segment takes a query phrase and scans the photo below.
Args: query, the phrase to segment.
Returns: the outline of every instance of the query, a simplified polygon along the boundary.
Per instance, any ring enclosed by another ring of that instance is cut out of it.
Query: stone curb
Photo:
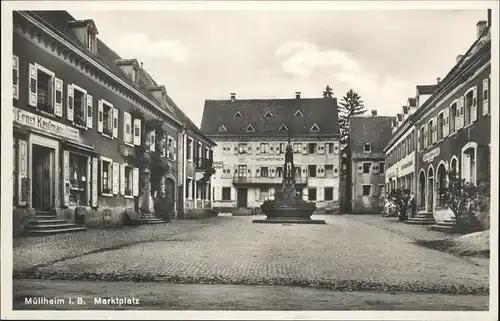
[[[431,293],[462,295],[489,295],[489,287],[480,286],[478,287],[455,284],[439,284],[427,282],[397,282],[389,283],[361,280],[349,280],[329,279],[317,280],[282,278],[253,278],[237,277],[233,278],[220,276],[196,276],[162,275],[129,273],[125,274],[105,273],[104,274],[83,272],[75,273],[44,271],[37,269],[34,269],[21,272],[14,272],[13,278],[18,279],[65,280],[94,281],[117,281],[140,282],[159,282],[179,284],[223,284],[246,285],[278,285],[291,286],[312,287],[342,291],[364,291],[387,292],[391,293],[398,292]]]

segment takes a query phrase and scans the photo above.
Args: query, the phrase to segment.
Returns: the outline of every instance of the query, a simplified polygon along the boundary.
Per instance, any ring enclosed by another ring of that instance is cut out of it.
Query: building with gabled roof
[[[293,99],[237,99],[235,93],[231,93],[229,99],[215,100],[206,100],[202,117],[201,130],[218,145],[214,149],[214,162],[218,168],[213,181],[213,206],[223,211],[240,211],[250,213],[259,208],[263,201],[272,197],[276,188],[281,184],[286,143],[290,134],[295,154],[297,187],[308,200],[316,202],[319,211],[337,211],[339,207],[340,135],[336,98],[303,98],[298,91]]]
[[[384,116],[377,116],[377,112],[373,110],[371,115],[354,116],[350,118],[349,131],[349,144],[351,157],[349,167],[352,172],[347,174],[348,179],[346,188],[349,192],[345,200],[350,203],[349,210],[354,213],[377,213],[382,210],[385,193],[385,155],[382,149],[392,137],[391,127],[394,117]]]

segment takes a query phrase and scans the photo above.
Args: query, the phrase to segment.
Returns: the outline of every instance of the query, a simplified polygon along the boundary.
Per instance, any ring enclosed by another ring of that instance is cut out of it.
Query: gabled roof
[[[151,85],[158,85],[144,69],[139,68],[140,79],[139,83],[134,83],[123,71],[116,62],[129,60],[121,57],[97,37],[97,52],[92,58],[101,63],[107,69],[126,83],[140,91],[143,95],[156,102],[154,95],[146,88]],[[66,11],[55,11],[48,10],[44,11],[22,11],[33,17],[44,24],[48,28],[57,34],[62,36],[67,41],[79,48],[85,49],[80,41],[69,27],[68,22],[75,21],[74,17]],[[173,110],[169,110],[164,108],[173,119],[184,124],[188,128],[195,132],[206,140],[214,144],[216,144],[203,134],[203,133],[175,103],[172,98],[166,95],[166,101]],[[93,23],[93,20],[81,20],[84,22]],[[77,24],[83,22],[76,22]]]
[[[339,135],[337,102],[336,98],[329,99],[319,98],[295,98],[293,99],[238,99],[232,102],[230,99],[224,100],[206,100],[203,113],[201,128],[206,135],[221,135],[217,132],[217,128],[222,124],[226,124],[228,130],[226,134],[231,135],[237,135],[246,134],[242,131],[249,123],[254,127],[256,136],[272,133],[279,133],[280,124],[284,124],[288,127],[290,134],[301,135],[324,134]],[[272,120],[266,120],[262,118],[266,111],[270,111],[274,116]],[[236,111],[241,111],[244,116],[240,118],[233,117]],[[311,132],[310,129],[315,124],[320,129],[316,132]],[[300,111],[304,117],[295,117],[296,111]]]
[[[433,94],[437,88],[439,86],[435,85],[417,85],[417,90],[419,94],[426,95]]]
[[[394,119],[394,117],[382,116],[362,116],[360,117],[352,117],[350,120],[350,146],[353,153],[364,153],[364,144],[371,143],[372,153],[383,153],[383,148],[392,137],[391,123]]]

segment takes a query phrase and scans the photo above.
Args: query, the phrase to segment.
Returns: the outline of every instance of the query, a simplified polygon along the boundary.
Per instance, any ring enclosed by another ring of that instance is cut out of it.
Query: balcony
[[[266,184],[277,185],[282,184],[283,177],[262,177],[246,176],[242,176],[234,175],[232,180],[233,184]],[[295,177],[296,181],[296,185],[303,185],[307,184],[307,177],[303,176]]]

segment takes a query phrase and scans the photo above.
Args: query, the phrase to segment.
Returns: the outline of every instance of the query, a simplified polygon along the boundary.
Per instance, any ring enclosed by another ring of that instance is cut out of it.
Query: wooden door
[[[237,207],[240,208],[242,207],[245,208],[247,207],[248,194],[248,190],[245,188],[239,188],[237,191],[238,194],[237,199]]]

